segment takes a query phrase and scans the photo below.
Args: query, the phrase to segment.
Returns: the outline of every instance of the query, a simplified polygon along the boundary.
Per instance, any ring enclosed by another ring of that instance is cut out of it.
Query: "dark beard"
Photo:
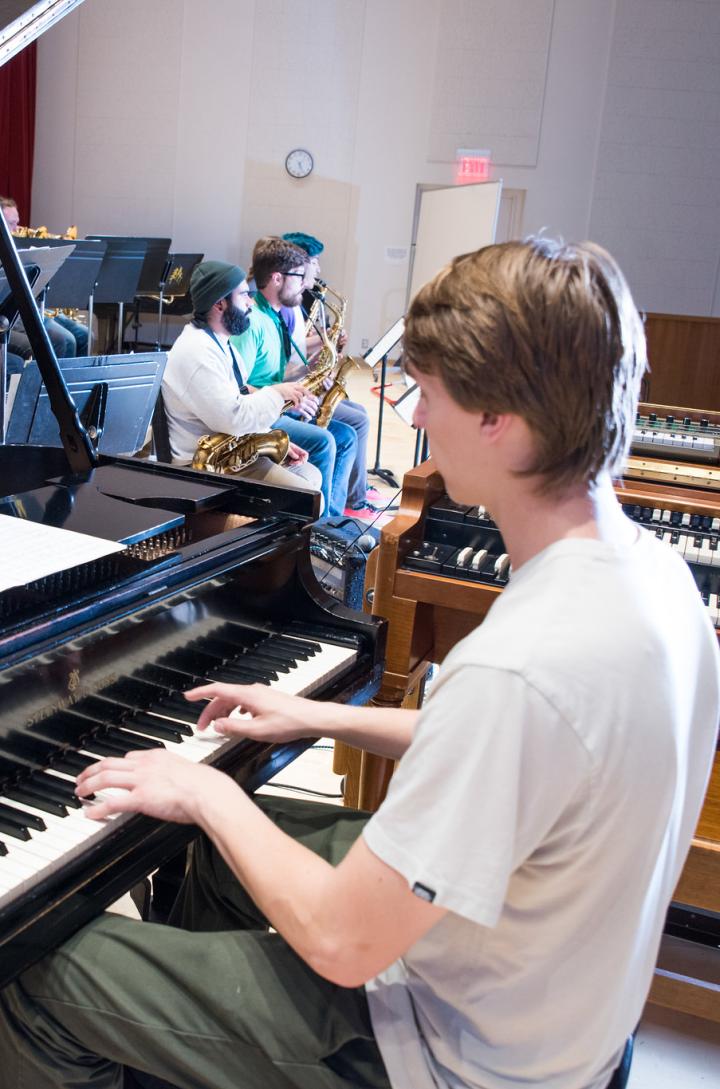
[[[250,318],[248,313],[233,305],[229,304],[222,313],[221,318],[223,326],[229,336],[237,336],[246,331],[250,324]]]

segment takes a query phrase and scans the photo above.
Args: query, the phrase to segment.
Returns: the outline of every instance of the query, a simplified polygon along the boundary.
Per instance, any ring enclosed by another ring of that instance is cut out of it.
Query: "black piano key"
[[[6,835],[15,839],[27,842],[32,838],[30,833],[26,827],[23,827],[6,820],[0,816],[0,834]]]
[[[125,756],[127,752],[132,751],[133,746],[118,740],[105,737],[94,737],[88,741],[84,747],[87,752],[99,758],[104,757],[114,757],[121,758]]]
[[[168,719],[156,719],[143,711],[138,711],[132,719],[127,719],[122,723],[122,728],[125,732],[139,735],[144,734],[150,737],[156,737],[162,742],[170,742],[174,745],[180,744],[184,736],[191,737],[193,733],[192,727],[179,722],[174,724]]]
[[[81,747],[83,742],[92,732],[93,728],[97,728],[100,724],[94,722],[76,712],[64,711],[36,723],[30,728],[30,732],[62,745],[69,745],[76,748]],[[45,761],[45,766],[52,762],[53,754],[51,754],[49,759]]]
[[[300,646],[307,653],[311,656],[321,652],[322,648],[320,644],[313,640],[302,637],[302,635],[294,637],[287,636],[281,633],[277,633],[272,636],[273,643],[290,647]]]
[[[1,841],[0,842],[0,857],[5,857],[8,853],[8,849],[6,845]]]
[[[257,683],[269,685],[271,681],[277,679],[276,676],[266,676],[259,674],[252,674],[245,670],[225,665],[219,665],[208,673],[208,680],[223,683],[227,683],[245,685],[249,685]]]
[[[207,701],[190,702],[181,695],[176,695],[150,704],[147,710],[167,718],[177,721],[184,727],[183,732],[189,735],[192,731],[191,727],[195,724],[202,708]]]
[[[230,665],[248,671],[252,674],[270,675],[290,672],[290,667],[284,659],[264,654],[264,648],[254,648],[245,652],[236,653],[238,649],[229,644],[215,640],[211,641],[203,641],[202,652],[215,655],[223,665]]]
[[[165,664],[161,665],[157,663],[149,663],[134,671],[132,675],[168,686],[178,691],[192,688],[204,683],[204,678],[182,669]]]
[[[25,774],[32,770],[41,770],[49,764],[51,757],[61,750],[62,745],[56,745],[44,738],[32,736],[29,732],[21,733],[14,731],[6,736],[0,744],[0,770],[9,777],[20,774]]]
[[[34,787],[30,784],[25,782],[8,785],[4,788],[3,793],[6,797],[50,814],[65,818],[68,814],[66,807],[60,802],[44,793],[42,788]]]
[[[92,757],[88,755],[70,750],[65,750],[61,755],[53,759],[51,766],[60,772],[70,775],[75,776],[97,761]]]
[[[110,727],[102,738],[128,745],[128,751],[139,750],[148,750],[165,747],[161,740],[142,736],[124,728],[116,727]]]
[[[138,712],[133,718],[126,721],[123,725],[123,729],[130,731],[136,730],[140,732],[169,742],[178,743],[182,740],[182,736],[192,736],[193,732],[191,727],[183,723],[177,723],[173,725],[170,721],[156,718],[145,712]]]
[[[275,680],[278,672],[289,672],[288,668],[283,664],[264,657],[259,648],[254,648],[245,652],[234,646],[216,639],[205,639],[196,641],[188,646],[187,650],[198,655],[198,660],[211,662],[240,669],[252,676],[257,676],[260,680],[266,677]]]
[[[262,671],[258,669],[238,668],[222,665],[215,656],[203,655],[199,652],[184,648],[172,652],[161,660],[161,664],[184,669],[203,676],[208,679],[223,680],[227,678],[230,683],[240,683],[267,682],[277,679],[277,674],[270,670]]]
[[[277,636],[263,633],[264,638],[249,646],[241,639],[237,639],[230,625],[213,634],[213,641],[218,640],[230,648],[243,649],[250,657],[254,657],[255,651],[259,655],[267,657],[270,653],[274,654],[286,648],[279,642]],[[298,643],[295,649],[304,660],[316,652],[303,646]]]
[[[284,656],[287,661],[307,661],[314,657],[315,652],[311,652],[299,644],[295,647],[290,643],[281,642],[271,639],[262,645],[262,653],[267,656],[275,657],[278,655]]]
[[[38,831],[42,831],[46,830],[46,825],[43,819],[35,814],[28,813],[27,811],[21,811],[13,807],[0,803],[0,814],[3,818],[26,828],[32,828]]]
[[[131,676],[120,680],[111,686],[102,689],[96,696],[88,698],[87,704],[93,714],[106,721],[114,723],[118,721],[117,707],[122,708],[121,714],[127,709],[135,713],[152,710],[162,715],[168,709],[184,712],[184,721],[193,723],[198,715],[192,715],[192,704],[185,700],[181,691],[177,691],[177,676],[172,686]],[[170,676],[170,671],[164,671]]]
[[[158,684],[148,680],[130,676],[124,676],[112,684],[103,688],[98,694],[107,700],[118,702],[122,705],[145,709],[150,702],[164,697],[171,689],[167,686]]]
[[[74,783],[61,780],[57,777],[44,773],[35,773],[26,781],[28,785],[36,786],[44,792],[48,797],[53,798],[72,808],[79,808],[80,804],[74,792]]]

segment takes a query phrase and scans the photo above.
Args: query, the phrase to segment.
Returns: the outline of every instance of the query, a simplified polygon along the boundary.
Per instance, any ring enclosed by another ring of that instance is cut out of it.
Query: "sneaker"
[[[382,505],[386,497],[374,487],[368,486],[366,493],[366,500]]]
[[[372,512],[377,513],[384,508],[384,505],[379,506],[367,500],[363,500],[356,506],[348,506],[345,510],[358,511],[368,510]]]
[[[344,515],[347,517],[367,522],[372,522],[378,515],[378,511],[369,504],[364,504],[359,508],[347,507],[344,510]]]

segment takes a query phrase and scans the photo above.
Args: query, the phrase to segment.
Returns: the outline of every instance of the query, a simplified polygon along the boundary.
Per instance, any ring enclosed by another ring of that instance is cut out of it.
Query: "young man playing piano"
[[[427,704],[419,713],[312,703],[257,687],[206,686],[189,697],[210,700],[199,720],[227,735],[281,740],[322,733],[400,760],[386,800],[374,816],[305,803],[253,802],[225,775],[160,752],[103,760],[80,776],[78,794],[121,788],[88,809],[95,818],[126,810],[199,825],[203,832],[172,920],[186,930],[105,917],[90,925],[4,991],[0,1087],[119,1089],[124,1062],[191,1089],[334,1089],[357,1086],[403,1089],[605,1089],[644,1006],[666,911],[700,811],[718,723],[719,687],[717,641],[688,570],[675,553],[624,517],[610,483],[627,450],[646,353],[641,322],[620,271],[604,250],[537,240],[492,247],[457,259],[418,294],[409,311],[404,349],[422,394],[416,415],[453,499],[491,509],[513,561],[513,577],[485,622],[449,654]],[[226,717],[238,705],[247,717]]]

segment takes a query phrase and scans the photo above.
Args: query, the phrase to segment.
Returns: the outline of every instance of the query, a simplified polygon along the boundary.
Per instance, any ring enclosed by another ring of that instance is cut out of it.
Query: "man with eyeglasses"
[[[251,385],[268,389],[268,383],[281,383],[294,346],[287,326],[281,314],[281,307],[295,307],[301,300],[307,255],[300,249],[278,237],[267,236],[258,240],[253,251],[251,269],[257,288],[248,328],[240,334],[231,338],[231,344],[242,357]],[[327,517],[342,517],[346,505],[350,473],[357,454],[356,432],[349,426],[334,419],[326,430],[309,423],[318,407],[316,398],[308,394],[297,410],[304,420],[285,414],[274,424],[287,432],[291,440],[307,451],[309,460],[321,473],[325,513]]]
[[[240,333],[248,327],[251,302],[245,271],[239,267],[220,261],[203,261],[193,271],[190,288],[194,317],[183,330],[169,353],[162,386],[173,463],[187,465],[191,463],[200,438],[205,434],[224,433],[237,436],[269,431],[288,400],[296,406],[302,406],[307,393],[299,382],[277,383],[251,393],[238,357],[230,344],[231,335]],[[246,477],[286,487],[320,490],[320,471],[308,462],[307,452],[291,440],[284,466],[277,466],[270,458],[262,456],[241,472]]]

